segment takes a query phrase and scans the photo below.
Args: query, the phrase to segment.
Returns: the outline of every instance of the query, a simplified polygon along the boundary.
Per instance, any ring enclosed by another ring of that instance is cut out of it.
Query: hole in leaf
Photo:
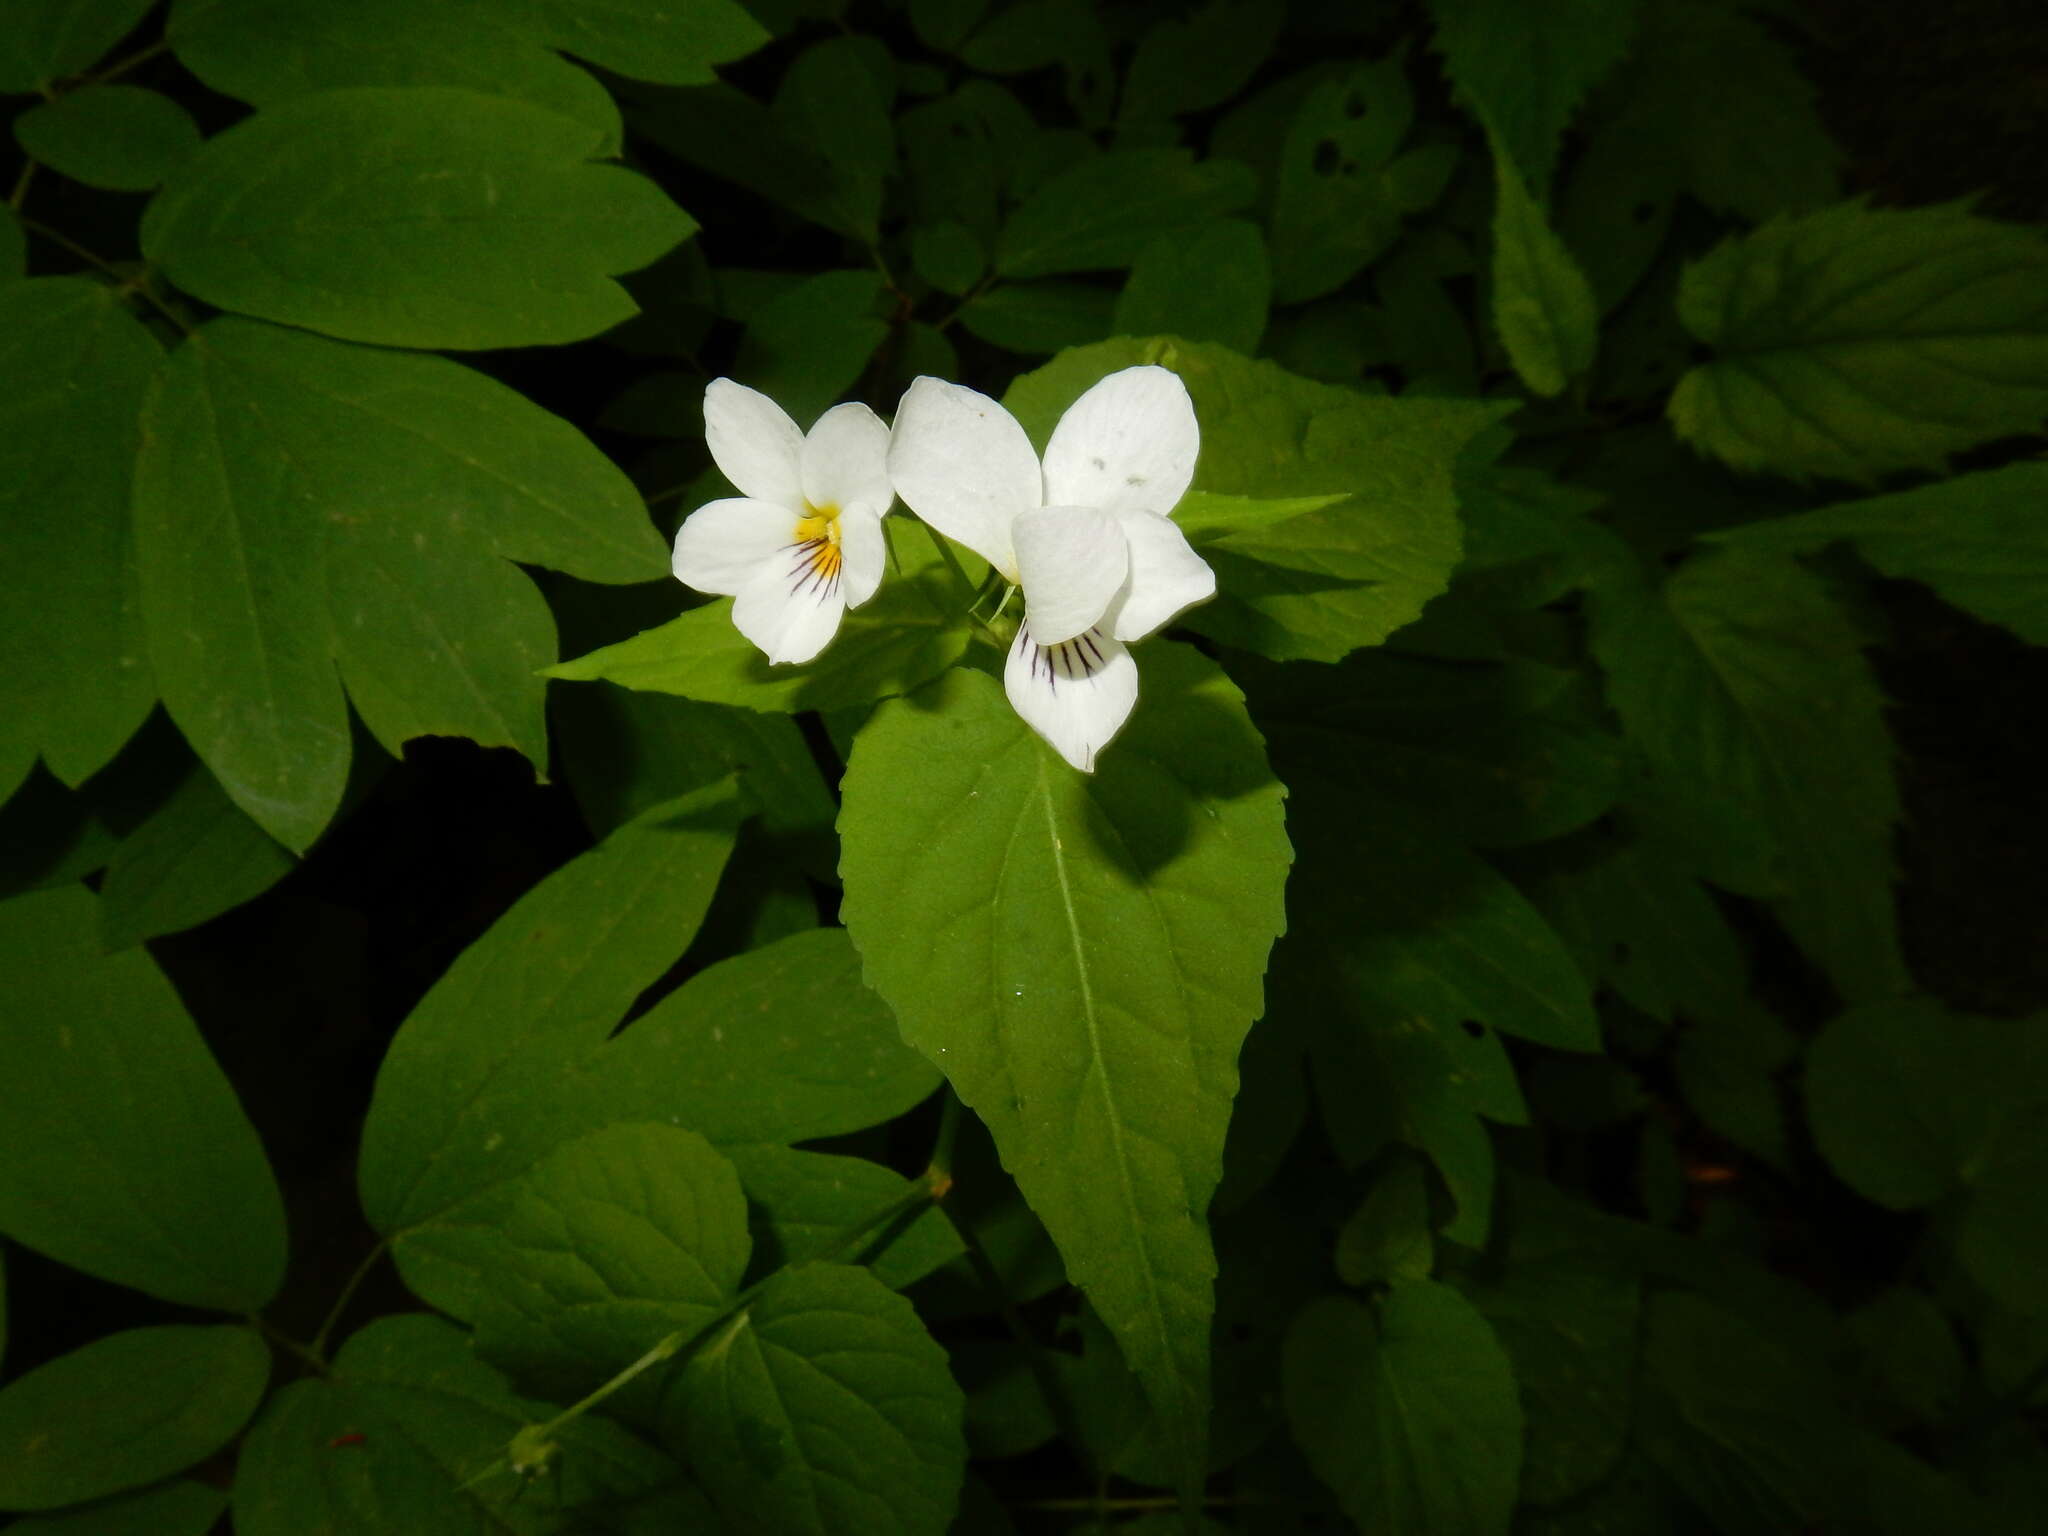
[[[1252,1327],[1246,1323],[1240,1322],[1233,1325],[1230,1331],[1232,1340],[1236,1343],[1241,1345],[1250,1342],[1254,1335]]]
[[[1632,211],[1632,216],[1637,225],[1647,225],[1655,217],[1656,207],[1652,202],[1644,201],[1637,204]]]
[[[1356,120],[1363,117],[1367,109],[1366,103],[1356,95],[1347,93],[1343,106],[1344,115],[1349,119]]]
[[[1628,942],[1617,940],[1612,947],[1612,952],[1615,963],[1624,965],[1628,963],[1631,951]]]
[[[1326,138],[1318,142],[1314,152],[1312,167],[1314,173],[1320,176],[1329,176],[1336,172],[1339,164],[1340,148],[1334,139]]]
[[[1472,1019],[1467,1019],[1462,1022],[1461,1027],[1470,1038],[1477,1039],[1482,1038],[1485,1033],[1485,1028],[1480,1022]]]

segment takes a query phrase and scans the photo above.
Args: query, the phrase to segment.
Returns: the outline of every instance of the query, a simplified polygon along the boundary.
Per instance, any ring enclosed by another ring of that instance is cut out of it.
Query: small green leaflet
[[[291,855],[237,807],[209,772],[197,764],[191,766],[159,808],[122,840],[111,859],[101,891],[101,914],[107,948],[121,949],[153,937],[193,927],[264,892],[297,866]]]
[[[270,1373],[270,1351],[251,1327],[182,1325],[131,1329],[105,1337],[21,1375],[0,1389],[0,1510],[39,1510],[75,1504],[143,1486],[200,1462],[228,1443],[259,1406]]]
[[[785,1536],[941,1536],[952,1524],[967,1453],[961,1431],[962,1400],[943,1353],[909,1304],[862,1270],[836,1265],[804,1265],[778,1275],[755,1302],[689,1357],[669,1395],[668,1417],[694,1472],[736,1528]]]
[[[152,7],[153,0],[0,0],[0,95],[34,93],[54,81],[84,69],[125,36]]]
[[[1357,647],[1376,644],[1419,615],[1428,600],[1444,590],[1461,553],[1451,470],[1469,439],[1511,408],[1504,403],[1422,398],[1378,399],[1308,380],[1217,346],[1172,340],[1122,338],[1071,351],[1015,381],[1003,399],[1041,448],[1066,407],[1103,376],[1124,367],[1155,362],[1179,372],[1193,399],[1203,439],[1193,490],[1263,499],[1336,494],[1342,499],[1321,510],[1205,548],[1204,556],[1216,571],[1220,596],[1179,621],[1223,642],[1280,659],[1337,660]]]
[[[427,1314],[381,1317],[347,1340],[326,1377],[295,1381],[271,1400],[242,1445],[232,1495],[237,1536],[303,1536],[316,1531],[404,1530],[408,1536],[551,1536],[563,1528],[562,1513],[597,1501],[631,1498],[676,1480],[676,1465],[600,1415],[585,1415],[560,1428],[546,1492],[536,1496],[502,1465],[505,1446],[521,1429],[551,1417],[552,1408],[516,1397],[499,1374],[475,1359],[464,1332]]]
[[[1213,160],[1197,163],[1186,150],[1162,149],[1119,149],[1088,158],[1046,180],[1012,213],[1002,232],[994,260],[997,273],[1014,279],[1128,266],[1155,240],[1170,234],[1191,235],[1217,218],[1237,211],[1252,202],[1256,186],[1248,169],[1232,161]]]
[[[690,610],[666,625],[550,668],[546,676],[573,681],[603,680],[630,688],[672,693],[704,702],[786,713],[859,704],[909,691],[947,668],[965,652],[970,636],[959,616],[968,601],[920,528],[913,532],[909,517],[895,517],[885,523],[896,562],[873,600],[844,616],[839,635],[817,660],[799,667],[775,667],[732,625],[728,599]]]
[[[1189,236],[1169,235],[1154,241],[1139,254],[1114,309],[1113,331],[1129,335],[1171,334],[1196,341],[1215,342],[1247,354],[1256,351],[1273,297],[1273,280],[1264,237],[1256,223],[1240,219],[1220,219]]]
[[[153,91],[126,85],[89,85],[22,113],[14,122],[15,137],[29,156],[73,180],[105,190],[142,191],[153,188],[200,147],[200,132],[189,113],[170,98]]]
[[[342,683],[371,731],[396,756],[413,735],[450,734],[517,748],[545,766],[541,668],[553,657],[553,622],[539,594],[510,561],[541,563],[596,581],[634,581],[661,574],[663,550],[628,480],[576,431],[503,386],[443,359],[359,347],[226,317],[198,331],[165,365],[147,411],[134,500],[152,659],[171,715],[238,805],[288,847],[302,851],[320,834],[340,800],[350,752]]]
[[[1686,270],[1678,301],[1685,328],[1717,355],[1687,372],[1670,399],[1668,415],[1681,436],[1736,467],[1865,483],[1891,470],[1944,470],[1951,455],[1999,436],[2036,432],[2048,408],[2048,241],[2036,229],[1977,217],[1960,203],[1909,209],[1876,209],[1854,200],[1731,238]]]
[[[1428,0],[1436,22],[1435,49],[1443,56],[1446,72],[1469,107],[1496,127],[1509,157],[1525,168],[1540,195],[1547,191],[1564,131],[1587,90],[1623,58],[1634,32],[1640,0]]]
[[[864,40],[838,36],[813,45],[791,63],[783,77],[774,108],[796,141],[814,146],[828,167],[830,186],[818,219],[872,246],[876,243],[885,181],[896,167],[896,149],[889,94],[865,57]],[[893,85],[893,66],[883,58],[883,72]],[[808,419],[790,407],[799,420]]]
[[[713,66],[735,62],[767,43],[769,33],[735,0],[532,0],[532,25],[548,43],[620,75],[667,85],[698,85],[714,80]]]
[[[829,407],[852,391],[874,354],[891,332],[883,311],[884,285],[873,270],[824,272],[809,277],[751,312],[732,376],[776,400],[794,420],[807,426]]]
[[[1287,1333],[1284,1360],[1285,1402],[1296,1439],[1320,1477],[1334,1489],[1357,1528],[1382,1536],[1506,1536],[1514,1506],[1522,1454],[1523,1417],[1509,1360],[1483,1316],[1456,1291],[1431,1281],[1400,1283],[1374,1308],[1346,1297],[1324,1297],[1297,1315]]]
[[[1892,494],[1836,504],[1798,515],[1760,522],[1711,537],[1745,549],[1809,553],[1836,541],[1850,541],[1870,563],[1889,576],[1923,581],[1950,603],[2007,628],[2031,644],[2048,645],[2048,527],[2041,514],[2048,501],[2048,462],[2021,462]]]
[[[1093,777],[1074,774],[1020,722],[991,677],[956,669],[910,700],[883,706],[855,740],[840,816],[846,918],[872,983],[894,1007],[902,1030],[989,1125],[1008,1168],[1059,1245],[1069,1273],[1112,1327],[1159,1418],[1178,1485],[1198,1485],[1203,1473],[1213,1258],[1201,1217],[1217,1184],[1240,1043],[1263,1004],[1261,982],[1289,859],[1276,784],[1235,689],[1214,665],[1182,647],[1158,643],[1142,652],[1142,702]]]
[[[261,107],[324,90],[354,87],[452,86],[527,102],[590,125],[604,153],[616,153],[623,133],[618,105],[598,80],[555,53],[525,25],[524,8],[494,0],[350,0],[346,6],[291,0],[174,0],[166,29],[177,59],[211,88]]]
[[[134,1493],[47,1515],[22,1517],[8,1527],[11,1536],[205,1536],[215,1529],[229,1502],[225,1490],[188,1479],[177,1479]]]
[[[1896,995],[1908,984],[1897,941],[1891,836],[1899,811],[1880,696],[1849,618],[1822,584],[1786,558],[1734,548],[1694,556],[1656,590],[1634,576],[1610,575],[1594,589],[1592,649],[1607,674],[1609,700],[1647,761],[1649,776],[1633,795],[1656,831],[1679,840],[1694,871],[1732,890],[1772,900],[1793,935],[1850,1000]]]
[[[602,134],[586,124],[519,101],[453,88],[333,90],[283,101],[217,136],[173,176],[143,217],[142,249],[178,286],[222,308],[355,340],[396,346],[482,348],[569,342],[596,334],[635,313],[635,305],[611,276],[647,265],[689,235],[695,226],[653,183],[621,167],[589,163],[603,149]]]
[[[1600,314],[1588,281],[1550,225],[1540,204],[1531,194],[1501,135],[1489,128],[1496,187],[1492,296],[1494,323],[1522,381],[1538,396],[1553,397],[1592,366]]]
[[[255,1132],[168,981],[141,949],[102,955],[98,898],[73,884],[0,902],[0,970],[12,978],[4,1027],[9,1071],[0,1075],[0,1232],[65,1264],[182,1305],[246,1313],[267,1304],[278,1288],[286,1264],[282,1200]]]
[[[1390,1162],[1337,1233],[1332,1259],[1339,1278],[1351,1286],[1428,1279],[1435,1260],[1428,1188],[1422,1164],[1409,1158]]]
[[[1238,93],[1272,51],[1285,18],[1283,10],[1262,0],[1212,0],[1183,19],[1169,15],[1152,25],[1137,43],[1119,100],[1117,117],[1126,124],[1153,121],[1223,104]]]
[[[1040,356],[1102,340],[1117,329],[1113,318],[1117,296],[1097,284],[1059,279],[1046,279],[1020,283],[1001,283],[968,300],[961,312],[961,325],[971,334],[996,346],[1028,356]]]
[[[78,278],[50,278],[0,285],[0,375],[10,382],[0,397],[0,798],[12,793],[40,754],[57,777],[74,787],[106,764],[147,716],[156,694],[143,644],[131,547],[129,499],[139,410],[162,353],[139,321],[100,283]]]

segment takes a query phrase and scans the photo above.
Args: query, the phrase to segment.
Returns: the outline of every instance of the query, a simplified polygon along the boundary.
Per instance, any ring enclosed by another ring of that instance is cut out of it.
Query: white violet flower
[[[865,404],[845,403],[825,411],[806,436],[773,400],[751,389],[721,377],[706,386],[704,408],[707,445],[716,465],[743,495],[707,503],[687,517],[676,537],[672,566],[676,578],[702,592],[733,596],[733,624],[774,663],[801,663],[816,657],[833,638],[845,610],[865,603],[879,587],[887,554],[881,523],[893,500],[886,466],[890,430]]]
[[[1106,376],[1076,400],[1057,424],[1041,464],[1021,425],[998,402],[976,391],[927,376],[916,379],[900,404],[889,452],[890,479],[904,503],[940,532],[975,550],[1024,593],[1025,613],[1005,668],[1006,692],[1020,716],[1078,770],[1092,771],[1095,756],[1119,730],[1135,705],[1139,678],[1126,644],[1143,638],[1215,592],[1214,575],[1169,516],[1192,480],[1199,447],[1199,428],[1185,387],[1174,372],[1142,365]]]

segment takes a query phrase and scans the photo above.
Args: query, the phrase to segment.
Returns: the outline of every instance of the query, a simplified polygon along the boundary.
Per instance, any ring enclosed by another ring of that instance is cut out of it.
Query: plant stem
[[[125,57],[104,69],[86,77],[81,83],[92,84],[104,83],[115,79],[168,50],[171,46],[170,40],[166,37]]]
[[[311,1344],[310,1351],[314,1356],[324,1360],[328,1340],[363,1281],[387,1251],[389,1241],[380,1239],[354,1270],[324,1319]]]
[[[147,267],[139,274],[127,274],[97,254],[54,228],[37,221],[16,215],[22,228],[49,240],[90,264],[117,281],[119,293],[137,293],[183,334],[191,336],[192,328],[185,319],[155,294],[147,283]]]
[[[278,1347],[297,1358],[317,1374],[324,1377],[329,1371],[329,1364],[323,1356],[286,1334],[259,1314],[254,1312],[247,1314],[247,1320],[264,1337]]]
[[[25,202],[25,199],[38,167],[38,162],[27,158],[7,200],[8,209],[18,215]]]

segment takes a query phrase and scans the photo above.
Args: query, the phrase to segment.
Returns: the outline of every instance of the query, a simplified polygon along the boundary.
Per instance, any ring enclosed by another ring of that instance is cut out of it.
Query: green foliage
[[[237,1326],[164,1326],[130,1330],[101,1339],[15,1379],[0,1394],[0,1509],[39,1510],[79,1503],[146,1485],[208,1457],[235,1436],[258,1406],[270,1369],[269,1350],[251,1329]]]
[[[2041,341],[2048,245],[2036,231],[1977,217],[1961,205],[1886,211],[1848,202],[1796,218],[1780,218],[1747,236],[1730,238],[1686,272],[1678,301],[1690,335],[1714,349],[1714,359],[1689,371],[1668,402],[1671,419],[1681,435],[1735,467],[1866,482],[1893,469],[1943,470],[1953,454],[1999,436],[2034,431],[2048,408],[2048,360]]]
[[[2048,1528],[2048,1079],[2039,648],[2048,643],[2039,201],[1989,132],[2012,48],[1944,16],[1945,110],[1867,40],[1766,0],[1430,0],[1428,6],[1046,0],[0,0],[0,960],[0,1506],[24,1536],[269,1536],[1411,1531],[1432,1536],[2012,1532]]]

